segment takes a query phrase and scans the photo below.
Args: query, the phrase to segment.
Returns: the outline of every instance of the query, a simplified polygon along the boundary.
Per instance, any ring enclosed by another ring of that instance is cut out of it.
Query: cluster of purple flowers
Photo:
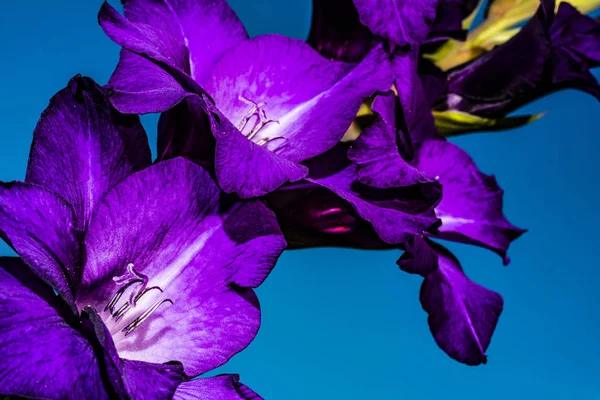
[[[201,376],[229,360],[253,340],[260,325],[260,306],[253,290],[264,281],[284,249],[336,246],[355,248],[405,250],[397,263],[403,271],[423,276],[420,300],[436,343],[449,356],[470,366],[486,363],[486,351],[503,308],[502,296],[469,280],[456,257],[432,239],[444,239],[483,247],[500,255],[506,265],[508,245],[525,231],[510,224],[502,212],[502,192],[494,177],[481,172],[467,153],[447,140],[448,136],[486,129],[505,129],[531,122],[536,116],[509,117],[509,113],[535,99],[563,88],[577,88],[600,98],[600,87],[589,70],[600,65],[600,25],[567,2],[540,0],[416,0],[314,0],[311,32],[307,42],[272,34],[251,38],[225,0],[123,0],[123,15],[105,2],[98,17],[105,34],[122,47],[120,61],[105,87],[78,75],[51,99],[35,130],[25,182],[0,183],[0,235],[20,257],[0,257],[0,395],[45,399],[261,399],[235,375]],[[152,161],[147,138],[137,114],[160,113],[157,160]],[[468,26],[481,7],[485,7],[483,28],[468,31]]]

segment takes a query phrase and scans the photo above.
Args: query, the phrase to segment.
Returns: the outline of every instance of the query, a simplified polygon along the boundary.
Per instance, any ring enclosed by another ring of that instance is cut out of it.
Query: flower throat
[[[255,102],[246,98],[241,94],[238,99],[251,107],[243,116],[237,126],[237,129],[249,139],[254,142],[254,139],[263,128],[272,123],[280,124],[278,120],[268,118],[264,109],[267,104],[266,102]],[[285,140],[285,137],[281,136],[277,136],[273,137],[266,137],[262,138],[256,142],[259,146],[263,146],[274,140]],[[247,130],[253,117],[257,117],[252,128]]]
[[[122,286],[111,299],[103,310],[105,312],[109,312],[112,318],[106,321],[108,326],[119,327],[121,321],[130,310],[135,310],[137,303],[150,293],[155,292],[163,293],[163,290],[158,286],[146,287],[149,280],[147,276],[136,271],[133,263],[127,264],[127,271],[124,275],[113,277],[113,280],[117,286]],[[138,327],[151,317],[151,316],[162,304],[167,303],[174,304],[171,299],[165,298],[155,302],[142,313],[120,330],[126,337]],[[117,308],[121,298],[129,290],[129,298]],[[119,331],[115,332],[111,329],[113,336]],[[137,284],[137,288],[133,287]]]

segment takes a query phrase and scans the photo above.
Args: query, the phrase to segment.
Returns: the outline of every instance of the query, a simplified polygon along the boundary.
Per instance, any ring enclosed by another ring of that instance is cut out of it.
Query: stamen
[[[115,321],[119,321],[125,314],[128,311],[135,306],[132,307],[130,303],[128,302],[124,304],[114,313],[112,313],[113,318]],[[157,286],[153,286],[153,287],[148,288],[136,296],[135,301],[136,303],[147,293],[153,290],[159,290],[162,294],[163,290],[159,287]]]
[[[245,96],[239,94],[238,99],[243,102],[252,107],[242,118],[237,126],[237,130],[243,131],[251,117],[255,115],[260,111],[261,107],[267,106],[265,102],[257,103],[244,97]]]
[[[274,122],[278,124],[279,124],[279,120],[269,119],[267,118],[266,113],[264,110],[259,110],[259,121],[255,126],[253,130],[247,136],[247,138],[251,141],[262,128],[270,123]]]
[[[139,316],[128,325],[124,328],[123,328],[121,332],[124,332],[126,337],[132,332],[153,314],[163,303],[168,302],[173,306],[173,301],[169,299],[164,299],[156,302],[147,310]]]
[[[268,103],[264,102],[257,103],[241,95],[237,97],[241,101],[252,107],[242,118],[237,126],[238,130],[243,133],[243,131],[246,127],[248,123],[253,116],[258,116],[258,121],[250,132],[245,136],[251,141],[258,133],[261,129],[270,123],[274,122],[279,124],[279,121],[277,120],[267,118],[266,111],[261,107],[265,107]]]
[[[119,325],[123,326],[119,322],[130,310],[134,310],[137,306],[139,301],[148,293],[157,290],[161,293],[164,291],[158,286],[147,287],[149,280],[147,276],[136,271],[133,263],[127,264],[127,272],[121,276],[114,277],[113,280],[117,286],[122,286],[111,299],[104,309],[104,311],[109,311],[113,319],[109,324],[116,330]],[[157,301],[140,315],[128,324],[121,331],[127,336],[151,316],[163,303],[167,302],[173,304],[172,299],[162,299]],[[116,311],[114,310],[122,297],[130,289],[130,294],[129,301],[124,301]],[[132,285],[140,284],[138,288],[132,290]],[[106,318],[105,323],[110,321]]]
[[[138,283],[142,283],[143,285],[143,281],[139,279],[134,279],[136,280],[132,280],[125,284],[122,288],[118,290],[109,302],[104,309],[104,311],[105,311],[109,310],[112,315],[114,312],[114,308],[120,299],[123,294],[128,288],[134,284]]]

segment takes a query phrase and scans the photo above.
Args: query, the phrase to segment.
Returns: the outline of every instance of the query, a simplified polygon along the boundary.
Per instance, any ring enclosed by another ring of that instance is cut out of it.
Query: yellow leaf
[[[486,131],[495,131],[513,129],[530,123],[542,117],[544,113],[532,115],[525,115],[495,119],[485,118],[459,111],[434,111],[433,114],[436,126],[438,130],[443,136],[448,137],[455,136],[468,133]]]
[[[479,57],[499,45],[503,44],[518,33],[520,28],[515,27],[530,19],[536,12],[540,4],[540,0],[492,0],[485,20],[468,34],[466,41],[462,42],[450,40],[440,47],[433,54],[426,54],[425,57],[433,61],[443,70],[448,70],[468,62]],[[582,13],[590,13],[600,8],[600,0],[567,0]],[[557,1],[556,8],[565,0]]]

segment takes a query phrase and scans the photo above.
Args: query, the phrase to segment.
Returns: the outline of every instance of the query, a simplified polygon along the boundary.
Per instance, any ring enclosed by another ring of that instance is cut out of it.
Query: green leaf
[[[513,129],[526,125],[537,120],[542,117],[545,113],[541,113],[533,115],[524,115],[495,119],[485,118],[459,111],[434,111],[433,114],[436,126],[440,133],[446,137],[456,136],[470,133],[486,131],[499,131]]]

